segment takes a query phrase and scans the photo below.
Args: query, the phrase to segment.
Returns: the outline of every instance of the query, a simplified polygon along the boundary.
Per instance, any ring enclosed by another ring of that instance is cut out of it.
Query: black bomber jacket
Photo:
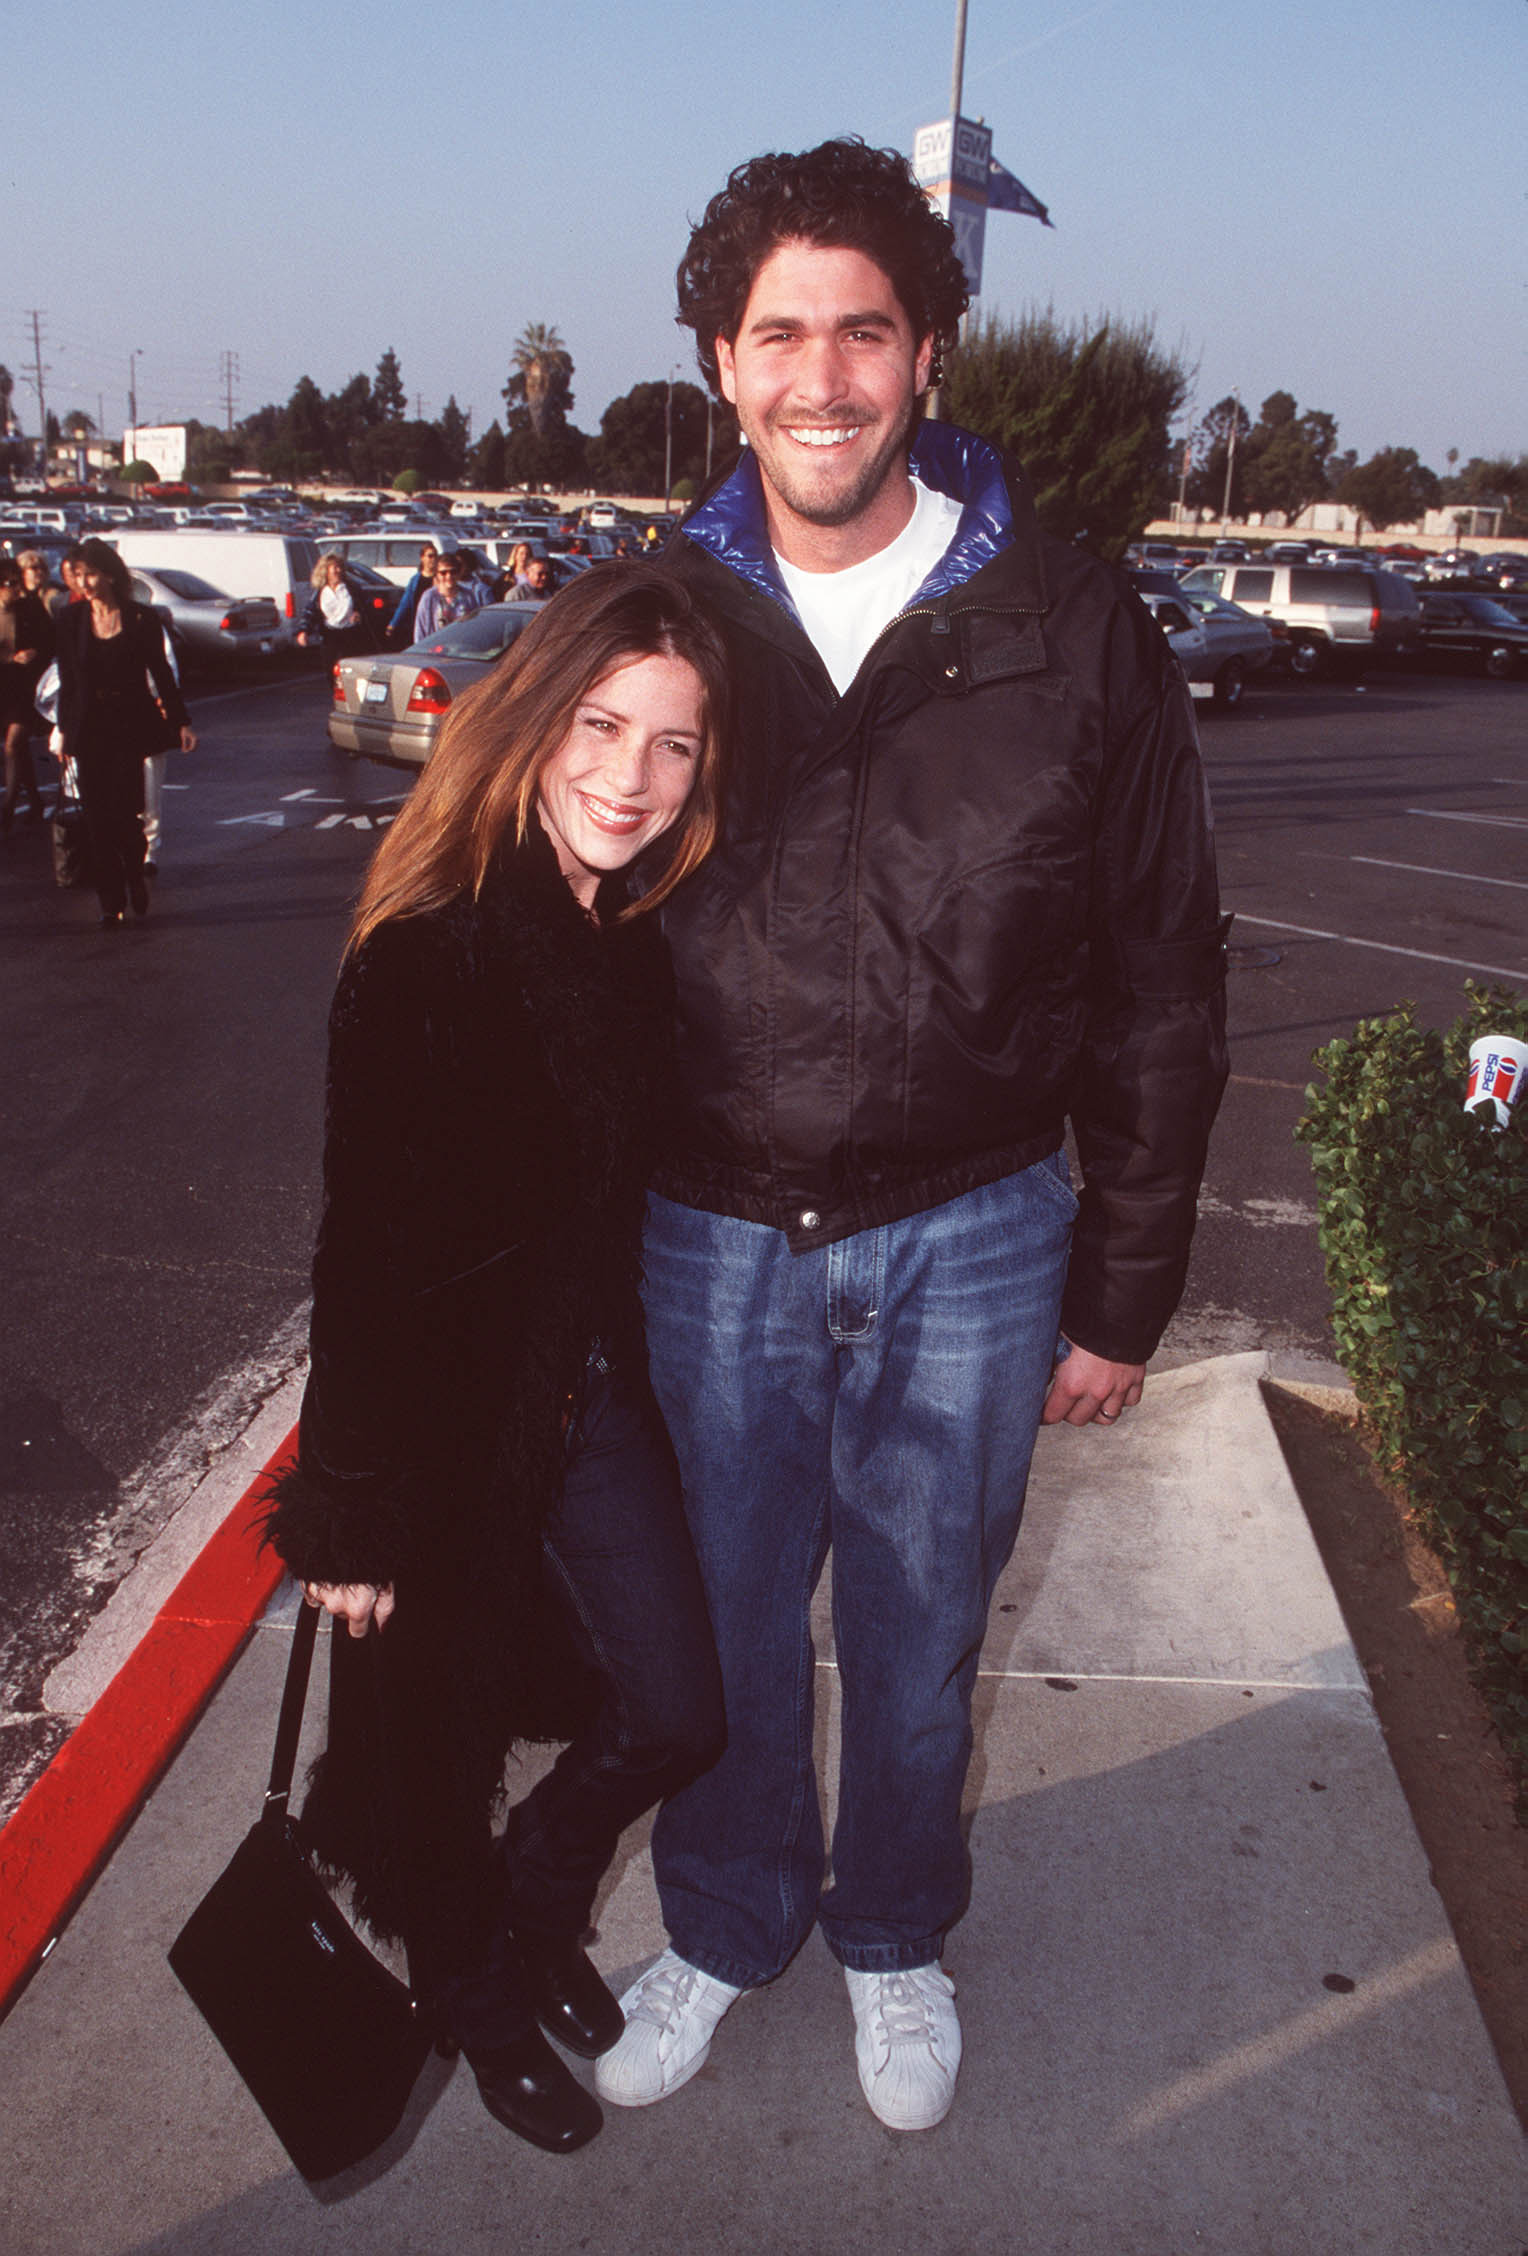
[[[965,504],[954,542],[913,603],[884,630],[841,699],[801,626],[772,561],[756,464],[749,458],[693,514],[665,559],[720,615],[733,663],[737,707],[722,844],[663,910],[677,977],[684,1111],[655,1188],[674,1201],[779,1227],[797,1250],[916,1213],[1028,1166],[1060,1145],[1070,1116],[1084,1176],[1062,1323],[1068,1339],[1112,1360],[1139,1361],[1151,1354],[1181,1293],[1209,1131],[1224,1083],[1224,928],[1219,915],[1208,805],[1189,691],[1160,631],[1115,570],[1040,533],[1022,476],[970,433],[924,422],[911,450],[915,473]]]

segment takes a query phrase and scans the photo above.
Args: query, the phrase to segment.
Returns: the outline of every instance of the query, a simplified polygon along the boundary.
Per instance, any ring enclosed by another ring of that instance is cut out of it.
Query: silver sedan
[[[1180,590],[1171,595],[1143,589],[1142,598],[1157,619],[1185,672],[1192,696],[1211,699],[1228,710],[1241,702],[1248,675],[1269,665],[1275,640],[1267,624],[1237,605],[1208,592]]]
[[[429,758],[442,723],[454,699],[486,673],[543,607],[542,603],[523,601],[487,607],[397,654],[347,657],[335,664],[328,732],[331,743],[341,751],[394,764],[422,767]]]
[[[233,598],[181,567],[132,570],[133,599],[154,611],[168,629],[178,656],[190,666],[223,665],[269,657],[276,645],[280,624],[274,602],[268,597]]]

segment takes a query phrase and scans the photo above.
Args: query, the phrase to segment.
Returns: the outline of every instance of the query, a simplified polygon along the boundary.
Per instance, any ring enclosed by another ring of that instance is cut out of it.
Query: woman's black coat
[[[141,663],[133,668],[131,697],[112,709],[110,757],[125,762],[141,760],[165,750],[170,733],[190,725],[189,715],[167,653],[163,627],[153,611],[131,600],[122,606],[122,635]],[[101,643],[91,630],[92,605],[83,602],[69,606],[55,617],[56,653],[60,679],[58,721],[66,756],[75,756],[97,678]]]
[[[323,1215],[315,1258],[310,1374],[301,1417],[299,1465],[276,1488],[269,1538],[298,1579],[396,1585],[397,1613],[378,1639],[336,1638],[332,1734],[303,1819],[319,1855],[357,1880],[364,1909],[384,1930],[399,1930],[361,1674],[375,1645],[386,1699],[387,1752],[403,1805],[406,1862],[424,1858],[426,1899],[438,1907],[481,1856],[510,1745],[519,1737],[567,1736],[577,1719],[580,1688],[541,1607],[539,1533],[561,1494],[565,1424],[596,1337],[625,1357],[640,1357],[639,1230],[670,1022],[663,945],[655,917],[598,926],[578,907],[537,824],[525,844],[494,867],[479,899],[381,925],[345,963],[331,1015]],[[611,919],[623,897],[608,885],[601,907]]]

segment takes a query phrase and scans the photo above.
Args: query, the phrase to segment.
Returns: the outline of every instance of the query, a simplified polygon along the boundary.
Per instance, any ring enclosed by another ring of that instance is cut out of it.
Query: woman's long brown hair
[[[622,666],[652,656],[673,656],[693,666],[701,685],[703,738],[690,797],[673,831],[671,850],[662,872],[624,916],[655,907],[704,858],[715,842],[719,820],[721,751],[727,723],[729,684],[724,646],[712,620],[683,586],[647,562],[610,560],[579,576],[540,612],[483,680],[452,704],[429,762],[370,865],[346,948],[349,954],[384,920],[424,913],[465,892],[476,896],[502,843],[526,836],[543,768],[566,739],[580,704],[598,682]]]

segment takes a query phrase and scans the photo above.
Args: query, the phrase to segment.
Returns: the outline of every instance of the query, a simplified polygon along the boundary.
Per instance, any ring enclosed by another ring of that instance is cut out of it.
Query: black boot
[[[624,2018],[618,2003],[576,1940],[555,1940],[518,1934],[514,1940],[524,1978],[525,1993],[544,2029],[569,2050],[586,2059],[594,2059],[612,2048],[623,2034]]]
[[[508,2043],[494,2048],[463,2047],[486,2109],[497,2121],[533,2145],[552,2153],[570,2153],[590,2141],[602,2129],[603,2115],[596,2099],[582,2087],[537,2028]]]

